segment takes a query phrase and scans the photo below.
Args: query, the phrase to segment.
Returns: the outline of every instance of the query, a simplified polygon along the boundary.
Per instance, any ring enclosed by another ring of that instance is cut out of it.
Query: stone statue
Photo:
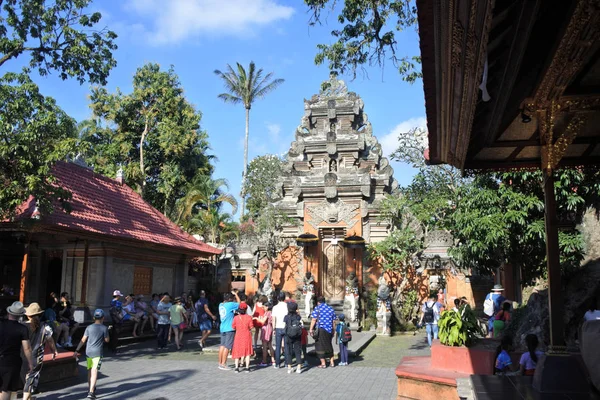
[[[391,332],[390,326],[391,320],[391,307],[390,290],[390,286],[383,275],[378,280],[379,288],[378,286],[377,309],[376,315],[377,319],[377,329],[376,333],[379,335],[389,335]]]
[[[348,303],[350,307],[350,320],[354,323],[357,319],[357,315],[356,308],[359,294],[358,283],[358,279],[355,273],[353,272],[349,274],[346,280],[345,293],[345,299]]]
[[[305,314],[307,317],[310,316],[312,301],[314,290],[314,279],[310,271],[307,271],[303,280],[303,287],[302,291],[305,298]]]
[[[337,162],[336,160],[332,160],[330,161],[329,170],[331,172],[337,172]]]

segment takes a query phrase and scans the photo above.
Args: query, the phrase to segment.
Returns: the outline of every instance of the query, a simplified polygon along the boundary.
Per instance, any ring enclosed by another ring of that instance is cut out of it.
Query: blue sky
[[[203,113],[202,128],[208,132],[213,154],[218,158],[214,176],[228,179],[231,193],[239,195],[243,162],[244,107],[225,104],[216,96],[224,91],[221,81],[212,72],[216,69],[224,69],[228,63],[239,62],[246,65],[252,60],[266,71],[273,71],[276,77],[285,79],[285,83],[266,98],[255,103],[251,112],[249,157],[270,153],[281,154],[287,151],[303,113],[303,100],[318,92],[321,81],[328,79],[328,67],[314,65],[317,44],[333,42],[329,32],[338,27],[335,15],[330,15],[325,21],[327,25],[310,27],[308,10],[301,0],[141,0],[105,1],[95,0],[93,7],[103,13],[102,23],[118,34],[116,57],[118,64],[109,77],[108,88],[112,91],[118,87],[125,92],[130,92],[132,77],[136,69],[147,62],[157,62],[166,69],[172,64],[179,76],[188,99]],[[366,111],[386,155],[395,149],[397,134],[417,125],[425,126],[424,98],[421,81],[411,85],[404,82],[389,62],[383,70],[379,67],[367,68],[368,78],[360,75],[354,80],[347,76],[343,77],[349,88],[363,98]],[[35,79],[44,94],[55,98],[64,110],[79,121],[91,116],[88,104],[89,85],[80,86],[75,80],[63,82],[55,76]],[[417,32],[411,31],[398,36],[400,54],[414,55],[419,53]],[[400,185],[409,183],[414,171],[408,166],[392,163]]]

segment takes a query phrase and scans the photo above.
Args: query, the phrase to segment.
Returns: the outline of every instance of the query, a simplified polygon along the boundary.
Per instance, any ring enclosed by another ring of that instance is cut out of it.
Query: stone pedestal
[[[312,303],[313,293],[312,291],[308,291],[307,293],[303,295],[304,297],[304,308],[305,318],[310,320],[310,316],[312,308]]]
[[[376,334],[381,336],[382,335],[386,336],[391,334],[391,326],[390,328],[391,318],[392,314],[391,311],[383,311],[381,310],[376,313],[377,325]]]
[[[346,317],[346,321],[351,322],[357,322],[358,318],[359,310],[359,300],[358,296],[353,294],[345,295],[344,302],[344,313]]]

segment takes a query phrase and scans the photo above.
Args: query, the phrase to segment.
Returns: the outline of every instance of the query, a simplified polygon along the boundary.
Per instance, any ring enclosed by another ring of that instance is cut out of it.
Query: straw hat
[[[25,308],[25,315],[29,317],[39,315],[44,313],[44,310],[40,307],[38,303],[34,302],[29,305],[29,307]]]
[[[17,316],[21,316],[25,314],[25,309],[22,302],[16,301],[11,306],[7,307],[7,312],[12,315]]]
[[[497,284],[493,287],[492,291],[504,291],[504,289],[502,285],[501,284]]]

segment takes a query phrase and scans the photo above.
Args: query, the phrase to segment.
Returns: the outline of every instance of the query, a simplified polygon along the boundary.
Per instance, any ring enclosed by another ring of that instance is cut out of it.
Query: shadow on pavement
[[[187,376],[195,374],[197,371],[190,369],[177,370],[161,373],[149,374],[144,376],[144,382],[124,382],[131,379],[125,379],[114,381],[104,387],[100,379],[98,383],[97,394],[97,399],[129,399],[135,395],[137,396],[144,393],[150,392],[155,389],[160,387],[169,385]],[[70,388],[76,393],[62,394],[53,394],[52,398],[64,400],[74,400],[83,398],[87,392],[87,388]],[[153,400],[158,400],[161,398],[156,398]]]

